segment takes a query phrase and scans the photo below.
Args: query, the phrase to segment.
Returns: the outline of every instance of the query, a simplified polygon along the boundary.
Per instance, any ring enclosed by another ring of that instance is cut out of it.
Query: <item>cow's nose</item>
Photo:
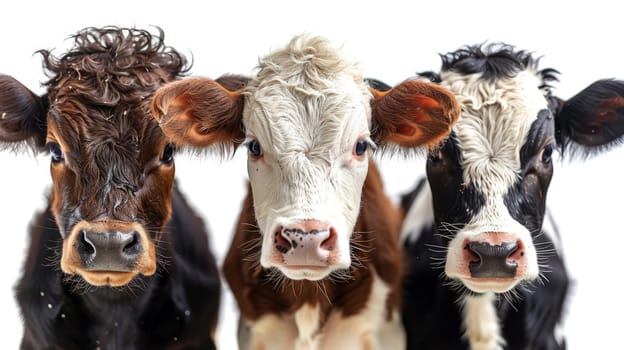
[[[76,247],[79,255],[86,269],[92,271],[132,271],[133,268],[142,250],[140,242],[141,238],[138,232],[134,231],[128,232],[98,232],[86,230],[79,231]]]
[[[485,242],[470,242],[465,246],[473,256],[469,264],[470,273],[472,278],[511,278],[515,277],[518,262],[512,258],[520,250],[518,241],[511,242],[503,242],[499,245],[495,245]]]
[[[316,220],[305,220],[291,225],[278,227],[274,234],[274,249],[283,256],[284,263],[288,265],[307,266],[326,266],[330,263],[328,259],[332,251],[336,249],[337,239],[336,230],[328,224],[324,222]]]

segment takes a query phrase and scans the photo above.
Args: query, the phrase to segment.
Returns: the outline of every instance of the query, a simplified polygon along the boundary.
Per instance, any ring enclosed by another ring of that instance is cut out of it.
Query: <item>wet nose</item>
[[[140,242],[141,238],[138,232],[134,231],[126,232],[99,232],[87,230],[83,230],[79,232],[76,247],[79,255],[86,269],[93,271],[115,271],[124,272],[131,271],[140,255],[142,250]]]
[[[328,224],[324,222],[316,220],[305,220],[291,225],[278,227],[274,234],[274,249],[282,255],[285,264],[301,266],[326,266],[329,264],[328,259],[332,251],[336,248],[337,240],[337,235],[335,229]]]
[[[511,278],[515,277],[518,262],[513,257],[517,255],[519,249],[519,245],[517,241],[511,242],[503,242],[499,245],[495,245],[485,242],[469,242],[466,247],[472,256],[469,266],[471,277],[478,278]]]

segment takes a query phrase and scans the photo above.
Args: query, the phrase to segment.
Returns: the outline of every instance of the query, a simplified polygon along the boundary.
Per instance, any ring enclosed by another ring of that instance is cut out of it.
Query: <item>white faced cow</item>
[[[393,144],[406,148],[435,145],[446,137],[459,112],[459,106],[450,93],[434,84],[417,81],[407,81],[386,92],[377,91],[366,85],[357,66],[347,61],[323,38],[302,35],[296,37],[285,47],[262,58],[255,76],[244,86],[244,78],[236,91],[235,77],[229,77],[224,85],[208,79],[187,79],[160,89],[153,100],[153,111],[165,133],[177,144],[187,144],[198,147],[246,145],[248,150],[248,172],[251,190],[244,203],[234,238],[223,267],[225,277],[235,296],[242,315],[242,331],[239,342],[243,349],[398,349],[404,347],[404,334],[399,315],[401,257],[398,238],[400,223],[399,213],[384,194],[379,173],[368,157],[375,148]]]
[[[546,195],[553,172],[552,153],[558,149],[564,154],[579,152],[588,155],[620,141],[624,130],[624,81],[600,79],[567,101],[554,97],[550,83],[556,80],[557,70],[538,68],[538,60],[529,53],[504,44],[494,44],[466,47],[442,56],[443,64],[440,74],[428,73],[422,74],[454,92],[461,104],[462,113],[449,138],[428,156],[427,179],[402,200],[407,213],[402,233],[409,261],[404,282],[403,316],[407,331],[409,349],[564,349],[565,344],[560,325],[569,282],[562,255],[558,235],[549,220],[546,208]]]

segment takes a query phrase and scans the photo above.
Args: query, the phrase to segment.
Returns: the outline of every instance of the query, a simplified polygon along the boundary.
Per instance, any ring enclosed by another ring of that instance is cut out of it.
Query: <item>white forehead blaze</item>
[[[299,88],[293,88],[291,84],[277,83],[267,86],[263,84],[246,96],[246,107],[243,121],[248,137],[255,137],[260,141],[265,150],[287,157],[300,153],[313,157],[333,158],[351,149],[353,143],[360,135],[368,135],[371,116],[369,91],[360,87],[351,76],[338,76],[332,81],[326,81],[326,87],[321,90],[303,91]]]
[[[301,220],[312,219],[327,222],[338,231],[338,249],[344,250],[338,254],[349,260],[349,239],[359,211],[362,186],[368,170],[368,158],[354,159],[353,148],[358,139],[368,137],[371,120],[370,103],[372,96],[365,84],[357,66],[347,61],[325,39],[303,36],[293,40],[286,48],[272,53],[260,60],[257,75],[248,86],[243,117],[247,140],[256,139],[263,150],[263,159],[248,158],[248,172],[253,191],[255,215],[261,231],[264,235],[263,254],[270,254],[271,233],[279,225],[285,226]]]
[[[532,124],[536,120],[539,111],[548,107],[543,93],[538,87],[543,84],[538,72],[527,70],[518,73],[515,77],[499,78],[489,81],[480,79],[480,74],[463,75],[447,71],[441,75],[443,85],[455,93],[462,107],[462,113],[454,129],[463,156],[464,180],[465,184],[472,183],[487,197],[501,195],[509,189],[518,179],[521,170],[520,151]]]
[[[523,242],[526,265],[520,273],[520,278],[533,279],[538,275],[537,255],[529,230],[512,217],[504,201],[504,196],[520,178],[521,170],[520,149],[525,142],[532,124],[536,120],[539,111],[547,108],[547,102],[539,86],[543,84],[538,72],[528,70],[520,72],[514,77],[481,80],[479,74],[463,75],[451,72],[441,74],[443,85],[455,93],[462,107],[462,114],[453,128],[462,154],[463,180],[465,184],[472,184],[483,195],[485,202],[482,208],[450,242],[445,269],[447,276],[454,278],[463,278],[465,274],[465,262],[462,254],[466,240],[475,241],[486,239],[489,233],[504,232]],[[501,292],[511,289],[519,280],[508,283],[495,283],[489,286],[474,285],[469,288],[479,292],[490,290]],[[471,283],[468,279],[463,283]]]

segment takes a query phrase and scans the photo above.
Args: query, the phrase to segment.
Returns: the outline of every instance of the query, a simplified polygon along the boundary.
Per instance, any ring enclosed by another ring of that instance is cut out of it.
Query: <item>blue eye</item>
[[[49,143],[48,146],[51,156],[51,161],[54,163],[58,163],[63,161],[64,159],[62,151],[58,143]]]
[[[252,139],[247,145],[249,153],[252,157],[258,158],[262,156],[262,151],[261,147],[259,143],[256,139]]]
[[[358,140],[355,146],[354,151],[355,155],[360,156],[364,154],[367,150],[368,148],[368,144],[367,140],[361,139],[359,140]]]

